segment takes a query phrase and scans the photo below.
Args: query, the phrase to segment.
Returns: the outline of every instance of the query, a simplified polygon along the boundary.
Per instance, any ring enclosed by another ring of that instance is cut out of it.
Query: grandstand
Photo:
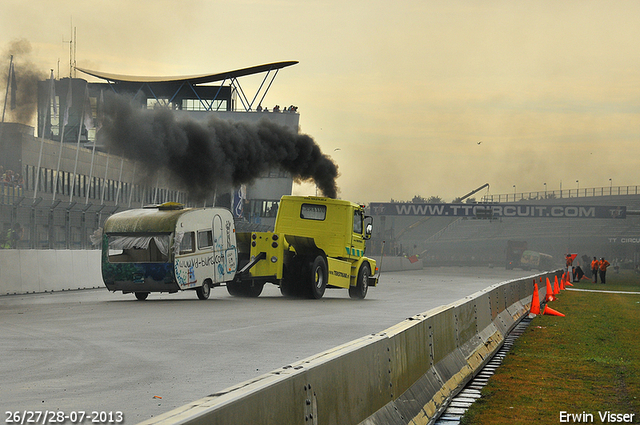
[[[371,243],[377,254],[385,240],[385,255],[418,256],[425,265],[480,265],[505,266],[507,240],[527,241],[529,249],[552,255],[557,266],[563,266],[565,254],[570,252],[589,257],[597,256],[619,261],[626,267],[636,267],[640,262],[640,216],[634,214],[640,211],[640,188],[634,187],[607,188],[605,196],[589,196],[603,190],[585,189],[578,194],[574,192],[570,198],[565,193],[543,199],[519,198],[518,202],[513,202],[513,193],[509,202],[505,202],[506,196],[502,198],[502,205],[534,205],[595,206],[626,207],[627,214],[625,219],[591,218],[526,218],[504,217],[492,219],[478,219],[474,217],[458,217],[376,216],[378,233]]]

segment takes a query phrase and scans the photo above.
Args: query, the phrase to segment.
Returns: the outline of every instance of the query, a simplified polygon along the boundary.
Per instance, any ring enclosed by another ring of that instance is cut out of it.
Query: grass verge
[[[475,402],[462,419],[461,424],[550,424],[582,422],[593,423],[615,423],[600,419],[605,413],[626,414],[627,423],[640,423],[640,327],[638,323],[640,316],[640,294],[614,294],[599,292],[563,291],[548,305],[566,316],[562,317],[545,315],[536,317],[510,350],[503,363],[482,392],[482,398]],[[585,280],[574,284],[574,288],[601,291],[640,291],[640,276],[629,272],[618,274],[608,273],[606,285],[594,284]],[[616,416],[617,423],[624,423],[625,416]]]

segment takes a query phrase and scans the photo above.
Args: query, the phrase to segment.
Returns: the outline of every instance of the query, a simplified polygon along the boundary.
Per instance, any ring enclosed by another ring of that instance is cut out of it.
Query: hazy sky
[[[311,136],[340,166],[340,197],[359,202],[409,200],[415,196],[439,196],[449,201],[489,182],[491,194],[533,191],[568,189],[617,185],[640,185],[640,1],[430,1],[240,0],[38,1],[4,0],[0,17],[0,46],[4,55],[13,39],[27,39],[31,44],[30,59],[48,74],[50,68],[63,77],[69,75],[69,44],[71,25],[77,29],[77,66],[101,71],[137,75],[186,75],[213,73],[277,61],[298,60],[300,64],[281,70],[264,102],[266,106],[295,104],[299,107],[301,131]],[[240,79],[245,91],[254,92],[259,81]],[[294,188],[297,193],[315,193],[312,185]]]

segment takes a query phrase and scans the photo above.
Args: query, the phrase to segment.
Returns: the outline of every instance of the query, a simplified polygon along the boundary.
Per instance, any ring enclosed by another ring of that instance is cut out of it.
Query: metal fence
[[[86,198],[82,192],[78,192],[78,201],[70,201],[68,194],[61,194],[59,199],[53,200],[51,194],[43,190],[43,196],[34,199],[34,192],[22,183],[0,181],[0,248],[31,249],[91,249],[100,248],[92,240],[92,235],[98,234],[106,219],[113,213],[131,208],[127,202],[114,205],[114,200],[105,203],[100,199]],[[142,188],[140,198],[135,203],[135,207],[149,204],[180,200],[176,199],[175,192],[157,188]]]
[[[0,217],[1,221],[0,246],[5,248],[28,249],[90,249],[100,247],[92,243],[91,237],[104,223],[107,217],[115,212],[119,207],[101,205],[97,206],[73,203],[71,204],[58,202],[51,205],[44,205],[40,202],[25,201],[25,198],[21,198],[12,204],[0,204]]]
[[[547,191],[525,192],[508,194],[492,195],[486,195],[482,197],[481,202],[497,203],[506,202],[531,201],[544,200],[551,200],[567,198],[578,198],[602,196],[613,196],[636,195],[640,194],[640,186],[611,186],[607,187],[603,187],[574,189]]]
[[[101,230],[108,217],[117,212],[130,209],[127,205],[94,204],[83,202],[73,202],[38,198],[34,200],[22,191],[21,187],[4,184],[0,184],[0,249],[100,249],[99,245]],[[244,219],[236,219],[236,231],[240,232],[251,231],[268,231],[273,230],[273,225],[248,222]]]
[[[0,204],[12,204],[24,196],[23,186],[18,184],[14,184],[9,182],[0,181]]]

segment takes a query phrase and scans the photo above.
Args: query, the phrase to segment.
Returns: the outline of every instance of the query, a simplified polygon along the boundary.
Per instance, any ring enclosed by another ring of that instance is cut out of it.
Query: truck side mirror
[[[370,217],[365,217],[365,228],[364,239],[370,239],[372,235],[373,227],[372,223],[373,219],[373,218],[369,216]]]

